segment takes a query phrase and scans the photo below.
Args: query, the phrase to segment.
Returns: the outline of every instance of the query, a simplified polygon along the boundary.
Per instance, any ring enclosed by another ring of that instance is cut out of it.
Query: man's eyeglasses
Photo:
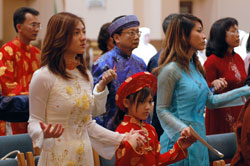
[[[34,29],[38,28],[41,29],[42,29],[42,25],[39,23],[29,23],[31,24],[26,24],[29,26],[33,28]]]
[[[129,36],[133,36],[137,35],[140,36],[141,35],[141,31],[130,31],[126,32],[122,32],[128,34]]]

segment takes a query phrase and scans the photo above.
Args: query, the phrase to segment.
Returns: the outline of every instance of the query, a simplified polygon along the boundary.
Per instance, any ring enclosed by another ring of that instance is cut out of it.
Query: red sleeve
[[[217,62],[218,64],[217,57],[214,55],[210,55],[205,62],[204,65],[205,70],[206,74],[206,79],[209,87],[211,87],[212,80],[213,82],[216,78],[217,80],[218,75],[217,72],[217,64],[218,66]]]
[[[125,142],[120,144],[122,145],[118,146],[120,147],[116,150],[116,158],[115,165],[123,166],[131,164],[128,162],[130,161],[132,157],[137,156],[138,156],[138,152],[137,154],[131,145],[130,145],[128,141]]]
[[[15,58],[15,52],[8,44],[1,48],[0,53],[0,80],[2,88],[2,95],[7,96],[12,96],[19,95],[22,90],[22,86],[20,85],[16,79],[15,74],[16,69],[17,70],[16,65],[14,60]]]
[[[173,148],[167,152],[163,154],[160,154],[160,150],[159,152],[157,151],[158,160],[158,164],[159,166],[163,166],[171,164],[176,162],[182,160],[187,157],[187,150],[182,150],[178,144],[179,143],[175,143]],[[160,147],[160,143],[158,146]]]

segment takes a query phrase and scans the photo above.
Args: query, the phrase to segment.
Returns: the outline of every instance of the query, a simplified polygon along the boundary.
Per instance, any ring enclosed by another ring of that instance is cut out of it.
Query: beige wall
[[[127,14],[136,14],[141,22],[141,26],[148,26],[151,30],[151,40],[160,40],[163,36],[161,25],[164,18],[171,13],[179,13],[179,0],[104,0],[105,4],[105,7],[86,8],[87,0],[55,0],[60,7],[60,11],[65,10],[76,14],[84,18],[86,25],[87,33],[87,37],[93,40],[96,39],[100,28],[104,23],[112,21],[116,16]],[[193,14],[201,18],[204,24],[204,32],[208,35],[211,26],[214,21],[220,18],[228,16],[235,17],[239,22],[240,28],[246,31],[250,31],[250,22],[248,17],[250,16],[250,10],[248,9],[250,5],[250,0],[193,0]],[[54,0],[0,0],[0,38],[5,42],[12,40],[16,34],[13,27],[12,16],[15,9],[22,6],[30,6],[40,10],[40,18],[43,28],[39,34],[38,39],[43,39],[46,30],[46,26],[49,19],[54,13]]]
[[[239,28],[245,31],[249,32],[250,30],[250,23],[249,19],[250,13],[249,7],[250,5],[250,1],[248,0],[193,0],[193,14],[201,18],[204,24],[204,29],[206,34],[208,35],[210,30],[211,25],[217,20],[224,17],[233,17],[237,19],[239,23]]]
[[[33,44],[38,45],[38,41],[43,39],[46,30],[46,26],[49,18],[54,14],[54,8],[53,4],[54,4],[52,0],[20,0],[0,0],[0,4],[2,1],[1,7],[3,8],[2,12],[2,16],[0,13],[0,24],[1,22],[1,17],[3,20],[2,28],[0,25],[0,40],[3,39],[3,43],[13,40],[16,35],[13,24],[13,14],[16,9],[23,6],[28,6],[34,8],[40,12],[39,20],[41,21],[43,27],[38,36],[37,40],[33,42]],[[2,34],[2,39],[1,36],[1,32]]]
[[[65,0],[65,9],[66,11],[74,13],[84,18],[84,21],[86,25],[87,35],[88,38],[93,39],[97,39],[100,27],[105,23],[107,22],[111,22],[114,18],[121,15],[134,14],[133,1],[134,0],[105,0],[106,4],[104,8],[97,7],[95,8],[87,8],[86,5],[86,0],[74,0],[74,3],[72,3],[72,0]]]
[[[23,6],[27,6],[29,4],[25,1],[15,0],[3,0],[3,33],[3,42],[5,43],[9,41],[13,40],[16,35],[16,33],[14,29],[13,22],[13,14],[15,10],[19,7]]]

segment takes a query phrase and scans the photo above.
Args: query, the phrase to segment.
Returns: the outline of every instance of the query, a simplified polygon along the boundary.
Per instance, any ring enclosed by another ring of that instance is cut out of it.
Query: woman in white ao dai
[[[92,119],[92,115],[95,116],[105,112],[105,105],[108,92],[106,85],[116,77],[115,71],[111,69],[105,72],[101,80],[93,90],[93,84],[92,77],[84,62],[83,55],[86,43],[85,26],[82,20],[73,14],[64,12],[52,16],[48,24],[43,46],[41,68],[34,73],[30,86],[30,114],[28,131],[35,145],[41,147],[41,153],[38,165],[41,166],[94,166],[92,151],[92,147],[102,156],[108,159],[112,158],[121,141],[128,139],[136,140],[137,137],[142,137],[137,133],[130,133],[125,139],[123,135],[108,130],[100,126]]]

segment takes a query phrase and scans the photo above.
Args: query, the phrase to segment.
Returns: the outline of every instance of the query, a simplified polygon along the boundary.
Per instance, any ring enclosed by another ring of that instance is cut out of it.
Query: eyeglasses
[[[229,33],[234,35],[238,35],[239,34],[239,30],[235,30],[233,31],[226,31]]]
[[[26,24],[34,29],[38,28],[41,29],[42,29],[42,25],[39,23],[33,23],[35,22],[28,24]]]
[[[123,32],[121,33],[126,33],[130,36],[134,36],[133,37],[136,35],[140,36],[141,35],[141,31],[129,31],[127,32]]]

